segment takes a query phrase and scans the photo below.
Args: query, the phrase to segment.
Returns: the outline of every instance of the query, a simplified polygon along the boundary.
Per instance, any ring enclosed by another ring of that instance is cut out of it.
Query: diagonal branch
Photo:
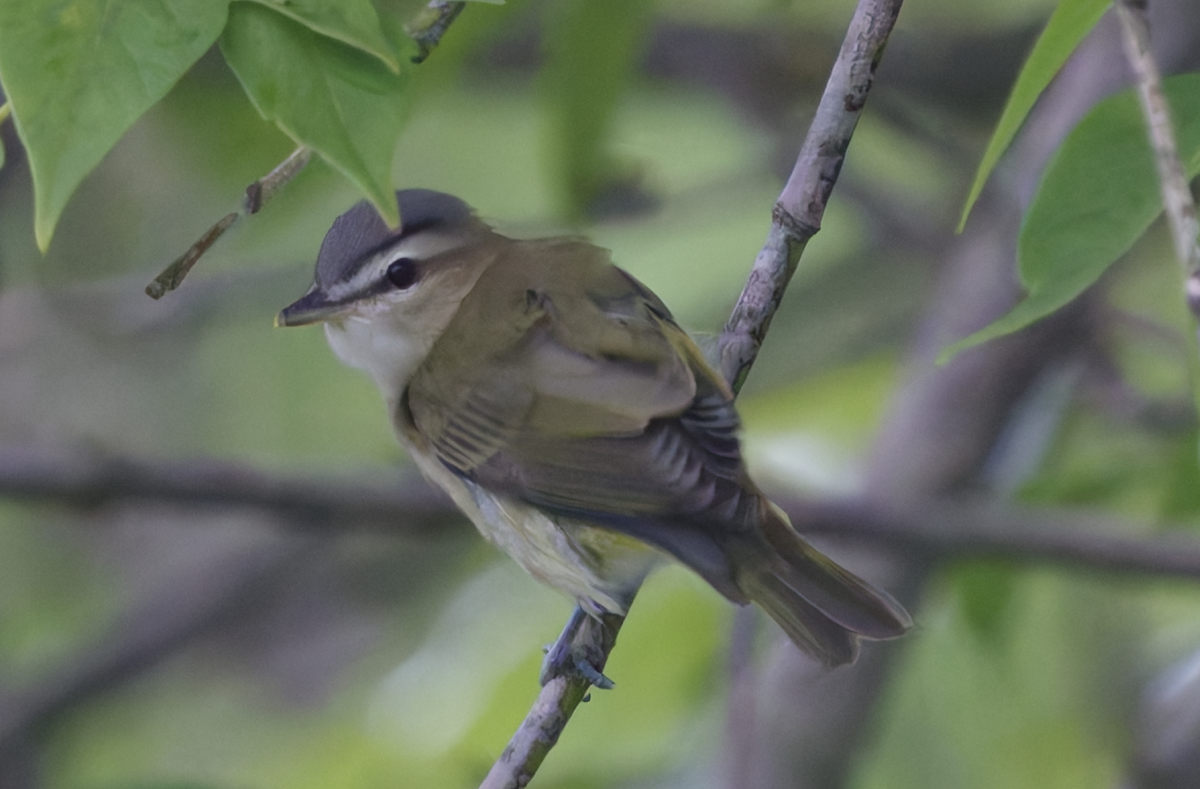
[[[756,259],[746,285],[718,343],[721,372],[736,392],[743,385],[807,241],[820,230],[820,222],[889,35],[898,15],[902,0],[860,0],[792,174],[774,208],[768,239]],[[489,789],[517,789],[528,784],[545,754],[555,742],[588,687],[587,679],[571,677],[545,684],[530,713],[494,766],[485,785]],[[607,658],[616,638],[604,638],[605,626],[581,630],[581,637],[590,634],[592,638],[583,642],[587,651]],[[536,760],[511,757],[521,753],[537,754]]]
[[[746,285],[719,339],[720,370],[736,392],[740,390],[756,358],[769,326],[808,241],[820,230],[822,218],[886,44],[901,8],[901,0],[860,0],[792,172],[774,208],[769,236],[755,261]]]
[[[314,151],[302,144],[268,174],[250,184],[245,191],[239,211],[227,214],[215,223],[196,241],[145,287],[145,294],[157,300],[179,287],[198,261],[241,217],[256,214],[277,193],[295,178],[310,162]],[[460,0],[431,0],[405,29],[418,46],[418,53],[412,59],[413,63],[420,64],[428,58],[467,3]],[[3,121],[4,107],[0,107],[0,122]]]

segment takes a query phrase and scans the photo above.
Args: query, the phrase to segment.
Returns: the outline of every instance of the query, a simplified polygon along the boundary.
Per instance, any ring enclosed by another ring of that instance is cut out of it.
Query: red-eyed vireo
[[[426,477],[444,489],[484,535],[532,575],[571,596],[586,613],[625,613],[644,577],[666,555],[675,557],[735,603],[758,603],[798,646],[830,666],[854,661],[859,638],[888,639],[902,635],[912,622],[899,603],[817,552],[792,529],[785,514],[760,493],[743,467],[732,392],[655,294],[610,262],[609,252],[572,237],[517,241],[497,234],[462,201],[444,193],[413,189],[397,193],[404,227],[392,232],[365,201],[337,219],[321,245],[313,287],[276,319],[284,327],[323,322],[329,343],[343,362],[368,372],[384,395],[396,433]]]

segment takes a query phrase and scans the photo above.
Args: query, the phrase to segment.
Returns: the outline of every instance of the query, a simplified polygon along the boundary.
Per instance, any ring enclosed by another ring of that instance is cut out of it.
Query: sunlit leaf
[[[960,232],[978,196],[995,166],[1011,142],[1038,98],[1069,57],[1111,4],[1108,0],[1061,0],[1034,46],[1018,77],[980,163],[964,206],[959,226]]]
[[[288,0],[282,3],[275,0],[256,0],[267,7],[287,16],[317,32],[369,53],[378,58],[394,72],[398,72],[400,67],[396,54],[381,30],[380,21],[373,5],[367,0]]]
[[[1097,280],[1144,232],[1163,209],[1157,175],[1137,98],[1131,90],[1098,103],[1067,137],[1047,167],[1036,194],[1023,220],[1018,249],[1020,279],[1028,294],[1011,312],[942,352],[943,362],[962,350],[1019,329],[1061,308]],[[1163,85],[1172,111],[1179,153],[1190,178],[1200,172],[1200,73],[1167,78]]]
[[[0,3],[0,78],[13,109],[16,128],[28,152],[35,190],[35,229],[38,246],[45,252],[63,208],[79,184],[128,129],[150,107],[155,104],[215,41],[226,21],[227,0],[141,0],[115,3],[98,0],[30,0]]]
[[[332,39],[256,3],[234,2],[230,8],[229,24],[219,43],[225,56],[260,113],[301,144],[314,149],[355,184],[391,224],[398,225],[399,218],[392,185],[391,170],[394,149],[403,118],[403,105],[407,95],[407,69],[396,75],[374,57]]]

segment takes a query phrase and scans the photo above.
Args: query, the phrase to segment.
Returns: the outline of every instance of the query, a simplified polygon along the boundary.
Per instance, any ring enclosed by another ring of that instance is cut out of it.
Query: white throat
[[[325,333],[332,350],[343,363],[366,372],[373,380],[389,404],[395,404],[416,370],[428,354],[436,338],[419,331],[406,331],[392,322],[363,316],[351,315],[342,320],[325,324]]]

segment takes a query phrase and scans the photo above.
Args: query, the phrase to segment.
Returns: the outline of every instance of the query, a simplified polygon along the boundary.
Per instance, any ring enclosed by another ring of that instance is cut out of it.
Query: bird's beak
[[[305,295],[282,310],[276,317],[274,323],[276,327],[290,327],[307,325],[328,320],[348,311],[348,305],[330,300],[328,296],[318,285],[314,284]]]

